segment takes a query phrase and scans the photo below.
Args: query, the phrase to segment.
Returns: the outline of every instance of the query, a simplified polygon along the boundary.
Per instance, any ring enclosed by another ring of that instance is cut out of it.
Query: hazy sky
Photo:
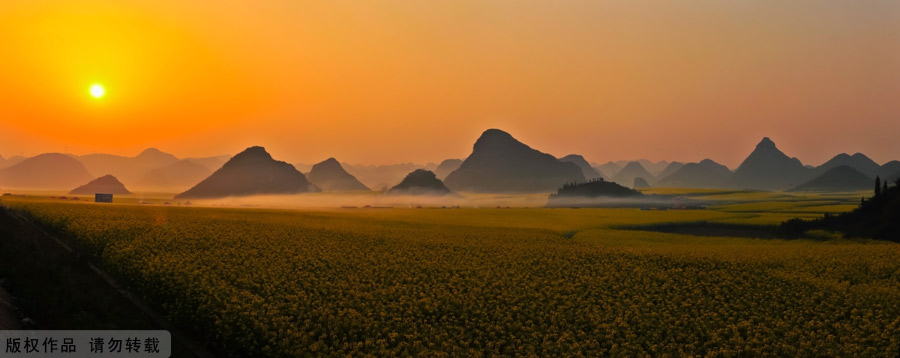
[[[464,157],[484,128],[503,128],[529,145],[558,156],[578,152],[591,161],[640,158],[696,161],[707,157],[734,167],[764,135],[770,137],[787,153],[815,165],[840,152],[864,152],[880,163],[900,156],[900,0],[582,0],[376,0],[283,1],[81,0],[59,1],[0,0],[0,156],[67,150],[74,153],[106,152],[133,155],[150,145],[183,157],[234,153],[250,145],[264,145],[279,159],[312,163],[330,156],[353,163],[425,162]],[[88,87],[95,82],[106,86],[107,96],[98,100],[88,95]]]

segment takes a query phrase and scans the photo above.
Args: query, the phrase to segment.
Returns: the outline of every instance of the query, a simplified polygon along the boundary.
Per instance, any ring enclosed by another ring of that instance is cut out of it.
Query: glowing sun
[[[98,99],[104,97],[106,91],[103,85],[99,84],[94,84],[90,86],[89,91],[91,96]]]

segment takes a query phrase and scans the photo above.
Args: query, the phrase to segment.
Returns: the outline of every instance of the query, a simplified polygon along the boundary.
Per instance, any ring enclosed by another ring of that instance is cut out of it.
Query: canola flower
[[[729,221],[747,215],[724,212],[649,212],[615,209],[553,210],[549,209],[481,210],[306,211],[97,205],[20,200],[4,203],[20,210],[88,255],[98,264],[121,279],[178,324],[206,334],[222,352],[235,356],[352,356],[507,357],[784,356],[896,356],[900,339],[900,244],[837,240],[821,242],[704,237],[611,229],[615,225],[706,219]],[[571,239],[560,233],[574,229]]]

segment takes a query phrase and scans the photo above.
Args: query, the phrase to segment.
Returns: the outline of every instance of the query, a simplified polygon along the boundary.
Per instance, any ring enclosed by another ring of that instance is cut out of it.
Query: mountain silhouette
[[[22,161],[7,168],[0,169],[0,186],[10,187],[22,189],[68,189],[82,184],[94,178],[81,162],[67,155],[58,153],[45,153]]]
[[[575,154],[571,154],[566,156],[558,159],[561,161],[571,163],[578,165],[581,169],[585,179],[590,180],[600,178],[606,179],[603,175],[596,170],[587,162],[583,156]]]
[[[840,191],[863,190],[869,189],[873,187],[874,179],[869,177],[855,168],[845,165],[840,165],[829,170],[806,183],[797,186],[787,191]]]
[[[134,187],[143,189],[167,191],[172,190],[181,191],[189,188],[214,172],[209,168],[194,161],[189,159],[184,159],[162,167],[148,171],[139,179],[135,182]]]
[[[263,147],[255,146],[247,149],[233,157],[214,173],[190,189],[176,196],[176,198],[219,198],[231,196],[242,196],[262,194],[293,194],[319,190],[309,182],[305,176],[288,163],[274,160]]]
[[[323,191],[369,191],[369,188],[364,185],[353,176],[346,172],[338,161],[333,158],[328,158],[327,160],[313,165],[308,175],[308,180]]]
[[[443,179],[452,172],[458,168],[462,164],[463,160],[459,159],[446,159],[439,164],[435,169],[434,172],[437,178]]]
[[[397,185],[390,189],[387,193],[394,195],[450,195],[452,193],[436,176],[433,172],[422,169],[417,169],[410,173]]]
[[[128,157],[124,156],[100,153],[77,156],[75,158],[84,164],[88,171],[96,175],[104,173],[114,175],[120,180],[126,183],[135,183],[151,170],[161,168],[176,162],[180,159],[171,154],[163,152],[155,148],[148,148],[143,151],[134,157]]]
[[[877,175],[881,176],[882,178],[889,177],[898,172],[900,172],[900,161],[894,160],[886,163],[881,166]]]
[[[605,178],[611,178],[615,176],[623,167],[611,161],[604,164],[595,166],[595,169],[602,174]]]
[[[847,166],[855,169],[866,176],[873,177],[879,173],[881,166],[863,154],[861,153],[856,153],[851,156],[845,153],[841,153],[816,168],[813,172],[813,176],[819,176],[828,171],[839,166]]]
[[[664,170],[657,175],[657,180],[660,181],[673,174],[682,168],[686,164],[679,162],[670,162]]]
[[[657,178],[661,172],[669,165],[669,162],[665,160],[655,162],[645,159],[635,160],[639,163],[652,175]]]
[[[384,165],[357,165],[346,163],[341,163],[343,168],[366,186],[378,190],[384,190],[399,182],[410,172],[417,169],[427,169],[427,165],[423,165],[412,163],[403,163]]]
[[[698,163],[687,163],[670,175],[662,178],[654,185],[657,187],[703,188],[721,188],[728,187],[733,173],[728,168],[709,159],[705,159]]]
[[[17,155],[18,156],[13,156],[5,159],[5,161],[0,161],[0,169],[7,168],[14,165],[19,163],[27,159],[26,157]]]
[[[900,169],[892,174],[886,175],[883,180],[885,180],[889,182],[889,183],[893,183],[900,179]]]
[[[552,191],[567,182],[585,182],[581,168],[574,164],[561,162],[551,155],[533,149],[517,140],[507,133],[497,129],[489,129],[483,133],[473,146],[473,152],[464,161],[459,168],[448,175],[444,183],[451,189],[457,191],[480,192],[510,192],[527,193]]]
[[[653,180],[654,176],[645,169],[642,164],[636,161],[628,162],[612,179],[615,182],[624,185],[630,185],[634,183],[635,178],[641,177],[647,180]]]
[[[811,169],[805,167],[798,159],[789,157],[778,149],[773,141],[766,136],[756,147],[752,153],[744,160],[736,170],[733,177],[733,186],[740,188],[770,190],[783,190],[807,181],[811,178],[812,173]]]
[[[632,187],[636,189],[641,188],[650,188],[650,185],[644,178],[640,177],[636,177],[634,180],[633,185]]]
[[[86,184],[72,190],[68,194],[77,195],[92,195],[97,193],[114,194],[131,194],[121,182],[112,175],[106,175],[90,181]]]
[[[227,155],[220,155],[218,156],[207,157],[195,158],[187,158],[184,160],[189,160],[195,163],[203,166],[209,169],[210,172],[213,172],[217,170],[229,160],[231,156]]]
[[[163,152],[156,148],[151,147],[144,150],[135,157],[133,158],[141,161],[157,163],[168,163],[178,159],[177,157],[171,154]]]

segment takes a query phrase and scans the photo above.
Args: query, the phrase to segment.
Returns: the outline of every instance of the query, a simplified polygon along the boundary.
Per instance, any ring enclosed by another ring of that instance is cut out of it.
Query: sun
[[[95,98],[100,98],[104,97],[106,91],[104,86],[100,84],[92,84],[89,89],[90,95]]]

